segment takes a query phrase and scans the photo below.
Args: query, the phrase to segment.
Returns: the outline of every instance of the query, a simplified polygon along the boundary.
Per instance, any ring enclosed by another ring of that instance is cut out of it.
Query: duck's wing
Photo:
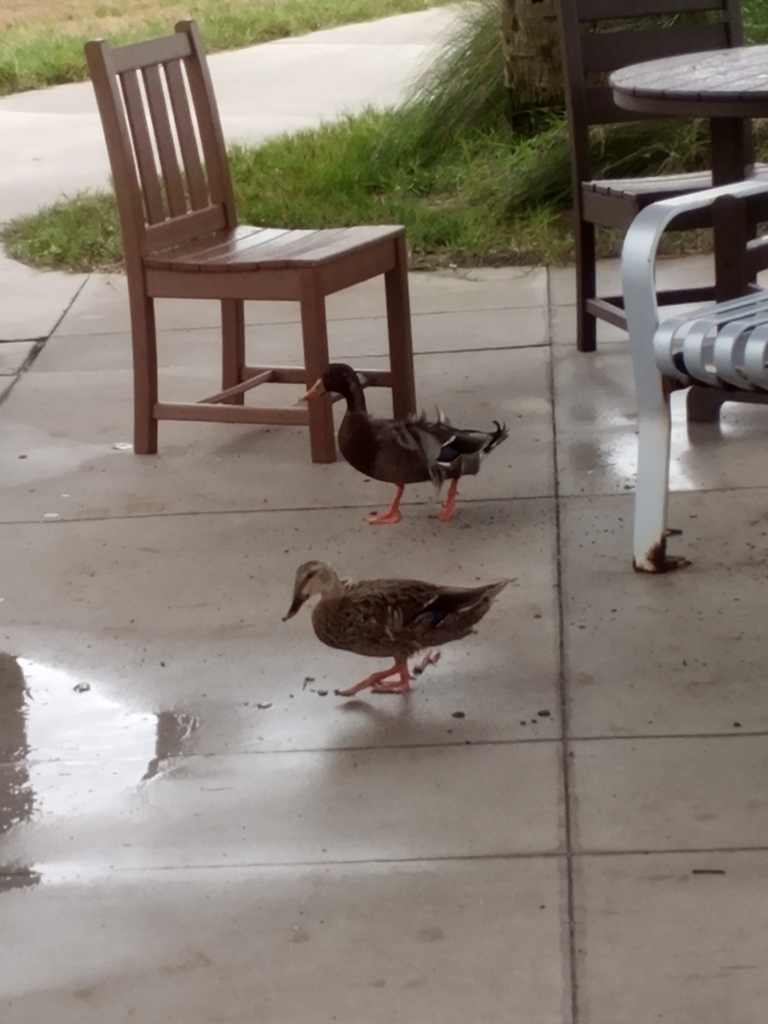
[[[453,428],[446,419],[439,424],[439,431],[434,432],[441,442],[440,452],[435,462],[433,477],[437,477],[441,482],[446,479],[476,474],[484,457],[508,437],[507,425],[494,420],[495,430],[491,432],[462,428]]]
[[[440,439],[428,429],[428,421],[423,417],[410,417],[403,421],[371,420],[375,441],[375,456],[369,473],[373,478],[397,484],[405,484],[428,481],[434,478],[433,468],[439,459],[441,447]]]
[[[474,588],[458,588],[444,587],[417,580],[377,580],[357,583],[355,597],[361,610],[365,609],[366,618],[377,626],[394,645],[415,650],[431,644],[438,644],[467,635],[486,613],[497,595],[509,582],[504,580]]]
[[[403,651],[418,650],[421,645],[406,623],[414,621],[418,612],[424,609],[434,595],[436,588],[418,581],[400,580],[371,580],[349,584],[342,595],[320,601],[313,611],[312,619],[316,634],[321,641],[329,646],[369,656],[393,656]]]
[[[339,436],[339,444],[343,455],[354,467],[378,480],[399,484],[407,484],[431,480],[438,487],[448,478],[477,473],[482,458],[508,436],[506,425],[497,423],[495,432],[457,428],[438,410],[434,419],[428,418],[425,413],[398,421],[380,419],[361,414],[346,415]]]
[[[417,628],[425,632],[443,633],[453,636],[462,635],[469,631],[488,611],[494,599],[507,584],[509,580],[503,580],[474,588],[456,588],[444,587],[434,588],[436,593],[417,613],[409,624],[413,628]]]

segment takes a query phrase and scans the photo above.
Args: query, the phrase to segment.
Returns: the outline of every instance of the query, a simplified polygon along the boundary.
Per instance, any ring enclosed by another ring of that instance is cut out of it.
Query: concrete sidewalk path
[[[235,51],[212,54],[210,64],[227,142],[255,143],[265,138],[312,127],[369,106],[386,107],[402,102],[420,72],[429,65],[455,29],[460,16],[458,7],[444,7],[280,40]],[[108,155],[90,81],[18,94],[0,99],[0,223],[28,213],[82,190],[109,186]],[[0,342],[25,343],[0,350],[0,376],[22,365],[32,343],[48,337],[82,285],[85,276],[33,271],[6,258],[0,250]]]
[[[210,66],[227,142],[252,142],[309,127],[370,105],[388,107],[402,101],[416,76],[434,57],[454,29],[460,14],[457,7],[443,7],[319,32],[210,56]],[[90,81],[18,94],[0,99],[0,222],[33,211],[77,190],[105,187],[109,176],[107,154]]]

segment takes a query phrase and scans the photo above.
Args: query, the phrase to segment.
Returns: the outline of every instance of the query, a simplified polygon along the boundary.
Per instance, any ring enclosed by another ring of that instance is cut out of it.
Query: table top
[[[739,47],[668,57],[629,66],[613,72],[608,79],[616,104],[625,109],[670,116],[736,117],[768,117],[768,45]]]

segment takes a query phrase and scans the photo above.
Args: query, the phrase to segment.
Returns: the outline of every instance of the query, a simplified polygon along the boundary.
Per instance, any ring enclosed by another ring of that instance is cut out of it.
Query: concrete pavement
[[[369,527],[361,518],[390,498],[390,490],[345,465],[312,466],[304,430],[162,422],[158,456],[137,457],[125,447],[131,433],[130,341],[124,278],[94,274],[70,282],[42,314],[44,286],[61,278],[15,269],[17,304],[2,322],[19,330],[0,350],[10,388],[0,407],[0,1017],[4,1023],[338,1024],[637,1024],[642,1021],[708,1024],[761,1021],[768,987],[765,941],[768,870],[768,717],[761,615],[768,544],[764,408],[727,405],[721,427],[688,426],[676,395],[670,523],[684,531],[670,543],[694,562],[682,573],[650,579],[631,571],[631,524],[636,442],[633,386],[626,342],[607,330],[595,356],[576,353],[572,268],[512,268],[413,274],[411,284],[418,398],[473,426],[505,419],[511,436],[463,486],[455,522],[436,524],[431,487],[409,487],[398,527]],[[305,612],[284,624],[296,567],[309,557],[327,559],[350,577],[415,576],[451,583],[515,576],[473,638],[446,647],[407,697],[365,694],[347,702],[332,694],[374,668],[374,662],[321,646]],[[214,304],[160,304],[162,390],[170,397],[198,393],[217,374]],[[373,281],[334,297],[329,307],[333,357],[376,364],[385,353],[383,288]],[[248,307],[249,343],[263,359],[300,360],[298,316],[291,304],[265,303]],[[700,259],[669,262],[669,279],[700,280],[710,269]],[[36,358],[23,373],[15,362],[34,337]]]

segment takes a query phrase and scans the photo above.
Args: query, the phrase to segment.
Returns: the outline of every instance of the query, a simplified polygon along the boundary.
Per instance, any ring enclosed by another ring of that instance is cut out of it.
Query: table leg
[[[747,160],[747,133],[750,127],[750,122],[742,118],[723,118],[711,118],[711,150],[713,187],[744,180]]]
[[[744,294],[748,286],[743,259],[749,230],[744,220],[744,210],[735,200],[732,204],[721,198],[713,210],[713,223],[715,238],[715,300],[721,302]],[[741,118],[711,118],[711,152],[713,185],[718,186],[744,180],[747,172],[747,166],[752,160],[751,133],[751,121]]]

